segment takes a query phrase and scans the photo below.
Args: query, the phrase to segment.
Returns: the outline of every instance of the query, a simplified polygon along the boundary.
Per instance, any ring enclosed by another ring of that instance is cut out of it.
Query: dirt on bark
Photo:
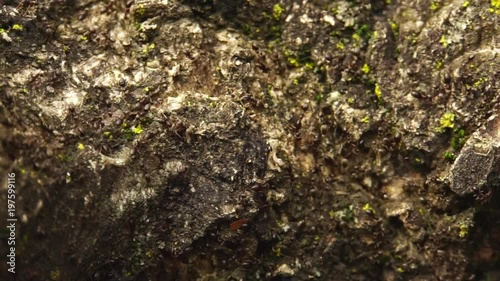
[[[1,201],[7,202],[7,173],[16,173],[16,280],[368,280],[496,280],[500,278],[500,192],[500,108],[499,1],[403,1],[187,0],[61,0],[30,1],[0,0],[0,147]],[[4,261],[0,266],[2,281],[12,277]],[[1,227],[1,244],[7,245],[8,229]],[[1,220],[6,222],[7,208],[1,207]],[[0,247],[2,260],[7,256],[7,247]]]

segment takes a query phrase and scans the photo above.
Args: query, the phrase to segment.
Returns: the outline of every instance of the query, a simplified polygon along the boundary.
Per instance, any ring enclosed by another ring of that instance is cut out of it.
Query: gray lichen
[[[325,1],[213,0],[64,1],[37,1],[28,7],[17,1],[4,1],[0,14],[0,172],[15,170],[19,175],[19,212],[24,251],[19,253],[28,278],[63,280],[265,280],[287,276],[300,280],[483,280],[500,264],[490,248],[498,244],[496,225],[498,206],[498,117],[499,98],[498,4],[488,1]],[[475,203],[468,194],[478,197],[483,205]]]
[[[500,119],[496,114],[487,120],[485,125],[476,131],[468,140],[455,161],[451,169],[449,177],[451,188],[454,192],[462,196],[468,194],[472,194],[480,198],[490,196],[499,187],[500,183]]]

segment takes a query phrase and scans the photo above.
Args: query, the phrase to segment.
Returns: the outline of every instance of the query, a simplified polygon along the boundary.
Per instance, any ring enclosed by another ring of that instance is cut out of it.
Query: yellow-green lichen
[[[446,36],[446,35],[443,34],[440,38],[439,42],[440,42],[443,47],[447,47],[449,45],[449,41]]]
[[[288,57],[287,60],[290,65],[295,67],[299,67],[300,65],[297,59],[293,57]]]
[[[443,157],[447,160],[454,161],[456,157],[454,153],[449,151],[447,151],[443,153]]]
[[[60,280],[60,273],[59,269],[55,269],[55,270],[50,271],[50,279],[51,281],[55,281]]]
[[[278,242],[276,246],[276,248],[272,247],[272,251],[275,252],[277,258],[278,257],[282,256],[282,246],[283,248],[282,242]]]
[[[500,9],[500,0],[491,0],[491,7],[496,9]]]
[[[365,63],[361,69],[362,72],[366,74],[367,74],[369,73],[371,69],[369,65]]]
[[[480,86],[484,83],[488,81],[488,78],[486,77],[482,77],[484,78],[480,78],[473,84],[476,88]]]
[[[469,230],[469,226],[467,224],[463,223],[461,225],[460,223],[459,230],[459,237],[463,238],[468,236]]]
[[[284,11],[283,7],[279,4],[275,4],[273,7],[273,18],[276,20],[280,20],[281,16]]]
[[[377,98],[378,101],[381,102],[383,101],[383,94],[378,83],[376,83],[375,86],[374,93]]]
[[[418,40],[418,37],[416,33],[412,33],[412,34],[406,36],[405,39],[406,40],[410,42],[412,43],[410,44],[416,44]]]
[[[442,68],[443,64],[442,60],[437,60],[437,61],[435,65],[435,69],[440,69]]]
[[[113,135],[110,133],[112,132],[106,131],[102,134],[105,136],[110,140],[114,139],[113,138]]]
[[[440,5],[438,2],[432,2],[430,8],[432,11],[437,11],[435,10],[439,9]]]
[[[141,134],[143,131],[143,129],[141,125],[140,124],[137,126],[132,127],[132,132],[137,135]]]
[[[283,53],[287,62],[290,66],[297,67],[302,67],[302,66],[307,70],[314,70],[314,71],[318,70],[316,62],[311,59],[311,56],[310,49],[304,49],[296,51],[291,51],[284,47],[283,49]]]
[[[335,211],[334,210],[330,210],[329,213],[330,220],[331,218],[332,220],[335,216]]]
[[[399,30],[399,27],[397,23],[390,20],[389,19],[390,26],[392,31],[394,35],[397,35]]]
[[[136,10],[136,14],[142,16],[146,13],[145,12],[144,4],[139,4],[137,9]]]
[[[133,140],[135,137],[143,132],[143,128],[141,124],[135,126],[129,127],[130,126],[126,123],[123,123],[122,125],[122,129],[119,131],[121,132],[123,137],[128,140]]]
[[[454,113],[450,112],[446,112],[440,119],[440,126],[438,127],[438,131],[441,132],[445,131],[448,128],[452,129],[454,127],[455,115]]]
[[[415,156],[414,160],[416,164],[423,164],[424,162],[422,158],[416,157]]]
[[[13,30],[19,31],[23,31],[24,29],[23,25],[19,24],[14,24],[12,27]]]
[[[362,210],[368,213],[370,213],[375,214],[376,212],[374,208],[368,203],[367,203],[363,206]]]
[[[315,63],[313,62],[308,62],[305,64],[305,68],[311,70],[315,68]]]
[[[156,46],[155,43],[152,43],[148,45],[143,47],[142,51],[142,55],[147,56],[149,53],[150,52],[154,50]]]

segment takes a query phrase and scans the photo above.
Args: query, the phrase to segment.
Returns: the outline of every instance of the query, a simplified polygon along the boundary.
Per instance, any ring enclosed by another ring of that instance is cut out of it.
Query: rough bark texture
[[[92,0],[26,1],[4,0],[0,8],[0,172],[2,176],[2,202],[6,201],[5,178],[9,171],[17,174],[18,257],[17,280],[498,280],[500,274],[500,226],[499,222],[500,126],[499,1],[457,1],[227,0]],[[6,263],[0,263],[1,274],[6,274]],[[3,222],[6,210],[0,209]]]

